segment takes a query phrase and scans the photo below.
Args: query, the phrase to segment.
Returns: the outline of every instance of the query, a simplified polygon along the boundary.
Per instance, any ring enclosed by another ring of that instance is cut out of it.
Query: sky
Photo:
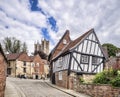
[[[92,28],[94,28],[95,31],[101,44],[106,43],[111,43],[118,47],[120,47],[120,9],[119,4],[120,6],[120,0],[0,0],[0,42],[2,43],[5,37],[15,37],[23,42],[26,42],[28,47],[29,53],[34,52],[34,45],[37,41],[41,42],[41,40],[45,38],[46,39],[50,41],[50,50],[52,50],[65,32],[67,30],[69,30],[71,39],[73,40],[80,36],[84,33]]]

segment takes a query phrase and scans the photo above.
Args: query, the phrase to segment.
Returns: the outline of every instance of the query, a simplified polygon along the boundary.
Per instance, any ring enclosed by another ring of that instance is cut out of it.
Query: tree
[[[14,37],[6,37],[3,41],[4,44],[4,48],[7,53],[17,53],[27,50],[27,46],[26,43],[24,43],[22,44],[20,40],[19,40]]]
[[[25,42],[24,42],[22,47],[22,51],[25,52],[27,52],[27,46]]]
[[[110,58],[110,56],[116,56],[116,52],[120,49],[118,48],[112,44],[108,43],[106,43],[101,46],[106,47],[107,47],[108,53]]]

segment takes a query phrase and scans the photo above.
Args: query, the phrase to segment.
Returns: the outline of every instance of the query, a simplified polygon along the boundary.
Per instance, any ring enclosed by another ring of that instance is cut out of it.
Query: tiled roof
[[[90,30],[82,35],[82,36],[79,37],[73,41],[71,41],[67,47],[62,51],[63,53],[74,47],[76,45],[81,42],[83,38],[87,35],[89,35],[87,34],[93,31],[93,29]]]
[[[23,52],[19,53],[14,53],[8,54],[6,55],[8,60],[14,60],[18,59],[20,61],[25,61],[30,62],[31,61],[26,52]]]
[[[29,56],[30,60],[33,61],[34,60],[34,56]]]
[[[68,40],[68,42],[71,41],[70,37],[69,36],[69,32],[70,34],[69,30],[66,30],[64,34],[60,40],[51,52],[48,57],[48,61],[50,61],[50,60],[54,58],[52,57],[56,57],[56,55],[54,55],[55,53],[55,51],[59,50],[60,51],[61,50],[61,46],[60,45],[63,39],[67,36]],[[63,45],[62,49],[64,47]],[[58,55],[60,53],[56,54]]]
[[[15,60],[19,57],[20,53],[10,53],[12,54],[8,54],[6,55],[8,60]]]
[[[79,43],[90,33],[94,31],[94,29],[92,29],[87,32],[83,34],[83,35],[72,41],[59,53],[54,59],[62,54],[66,53],[68,51],[73,48]]]

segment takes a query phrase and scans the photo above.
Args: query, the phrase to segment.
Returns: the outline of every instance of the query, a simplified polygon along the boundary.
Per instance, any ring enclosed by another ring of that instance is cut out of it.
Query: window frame
[[[62,77],[62,71],[59,71],[58,74],[58,79],[60,80],[64,79]]]
[[[96,65],[97,63],[98,65],[98,57],[92,56],[92,64]],[[96,61],[96,62],[95,63],[95,61]]]
[[[89,62],[89,55],[86,55],[82,54],[81,57],[81,63],[84,64],[88,64]],[[83,58],[84,58],[84,59],[83,60]]]
[[[67,44],[67,40],[65,39],[63,39],[63,44]]]

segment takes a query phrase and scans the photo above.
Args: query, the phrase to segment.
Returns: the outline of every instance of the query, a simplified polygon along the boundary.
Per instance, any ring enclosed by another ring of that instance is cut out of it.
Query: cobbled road
[[[7,82],[6,89],[8,85],[9,86],[8,84],[13,85],[10,87],[14,88],[15,92],[14,90],[14,93],[16,93],[16,91],[19,96],[20,97],[74,97],[70,95],[56,89],[52,87],[47,84],[42,80],[25,79],[14,78],[7,78],[6,84]],[[10,92],[10,91],[9,89],[11,88],[8,88],[7,92],[11,93]],[[7,97],[10,97],[8,93]]]

